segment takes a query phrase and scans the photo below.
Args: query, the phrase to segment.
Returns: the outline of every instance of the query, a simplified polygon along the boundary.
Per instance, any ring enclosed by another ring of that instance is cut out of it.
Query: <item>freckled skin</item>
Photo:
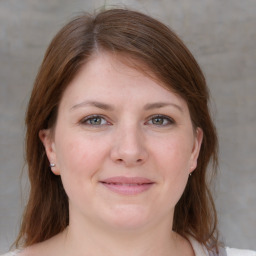
[[[155,81],[107,54],[101,54],[95,56],[78,74],[66,90],[60,103],[54,138],[47,136],[43,140],[50,161],[56,163],[55,173],[61,175],[64,187],[69,198],[70,216],[70,226],[92,223],[106,229],[137,230],[156,226],[163,222],[165,226],[171,227],[174,208],[185,188],[189,174],[195,169],[202,138],[202,129],[193,130],[188,108],[186,102],[175,94],[161,86]],[[133,196],[125,196],[111,191],[101,184],[100,181],[113,176],[144,177],[153,181],[154,185],[148,190]],[[72,109],[72,107],[82,102],[99,102],[111,106],[111,110],[101,108],[92,104],[83,104]],[[145,105],[158,102],[171,103],[163,107],[145,110]],[[100,125],[91,124],[92,120],[87,118],[92,115],[100,116]],[[165,124],[156,124],[157,120],[151,117],[155,115],[164,115],[160,121],[164,120]],[[168,117],[175,122],[171,122],[164,117]]]

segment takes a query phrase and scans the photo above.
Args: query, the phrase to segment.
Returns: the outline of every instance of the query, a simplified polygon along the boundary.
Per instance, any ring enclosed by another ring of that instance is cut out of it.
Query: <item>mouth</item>
[[[116,177],[112,177],[101,181],[99,182],[106,187],[108,189],[116,193],[123,195],[136,195],[144,192],[151,188],[151,187],[156,183],[151,180],[143,177],[125,177],[120,176]]]

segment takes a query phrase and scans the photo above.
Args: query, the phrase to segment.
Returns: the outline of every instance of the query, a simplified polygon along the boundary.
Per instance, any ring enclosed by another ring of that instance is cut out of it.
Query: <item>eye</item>
[[[167,116],[163,115],[156,115],[152,117],[151,117],[147,123],[151,125],[160,126],[167,126],[175,123],[175,121],[171,118]]]
[[[85,118],[81,120],[81,123],[85,125],[96,126],[108,125],[109,123],[105,118],[99,115],[93,115],[91,116],[85,117]]]

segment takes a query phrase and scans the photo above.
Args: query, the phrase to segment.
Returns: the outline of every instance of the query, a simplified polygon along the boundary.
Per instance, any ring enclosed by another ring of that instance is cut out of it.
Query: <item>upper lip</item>
[[[153,181],[147,178],[143,177],[130,177],[120,176],[116,176],[114,177],[107,178],[105,179],[100,181],[100,182],[110,184],[150,184],[154,183]]]

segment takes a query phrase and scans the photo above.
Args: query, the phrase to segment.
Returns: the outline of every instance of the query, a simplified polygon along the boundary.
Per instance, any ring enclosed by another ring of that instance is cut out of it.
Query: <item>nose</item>
[[[116,163],[125,165],[127,167],[131,167],[143,164],[146,160],[148,157],[148,153],[146,149],[144,136],[143,136],[142,132],[139,127],[133,126],[129,126],[131,127],[120,127],[116,132],[112,149],[111,150],[111,159]]]

